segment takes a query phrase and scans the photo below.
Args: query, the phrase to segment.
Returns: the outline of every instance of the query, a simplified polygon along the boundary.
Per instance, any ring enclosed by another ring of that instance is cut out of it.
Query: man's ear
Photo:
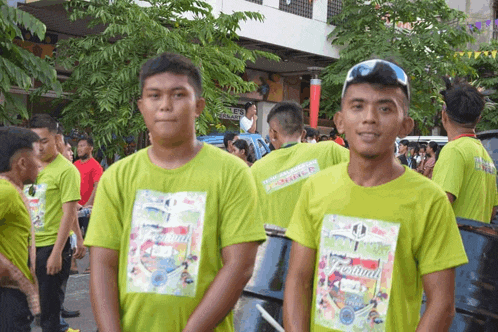
[[[414,121],[411,117],[407,116],[405,116],[402,121],[402,124],[397,136],[400,138],[404,138],[405,137],[413,130],[414,126]]]
[[[302,132],[301,137],[301,141],[306,140],[306,130],[303,129]]]
[[[139,100],[138,98],[137,105],[137,106],[143,117],[142,106],[143,108],[143,100],[141,96]]]
[[[196,118],[198,118],[201,114],[203,111],[205,107],[206,103],[205,99],[201,97],[202,98],[198,98],[196,102],[196,111],[195,109]]]
[[[343,118],[343,114],[342,111],[339,111],[335,113],[333,117],[333,121],[336,127],[338,134],[343,134],[345,129],[344,126]]]

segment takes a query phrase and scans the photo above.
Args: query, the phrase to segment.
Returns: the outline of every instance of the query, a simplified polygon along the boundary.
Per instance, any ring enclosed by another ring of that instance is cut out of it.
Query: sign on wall
[[[229,113],[220,113],[219,116],[220,119],[230,120],[234,120],[237,121],[245,115],[245,110],[242,108],[231,107]]]

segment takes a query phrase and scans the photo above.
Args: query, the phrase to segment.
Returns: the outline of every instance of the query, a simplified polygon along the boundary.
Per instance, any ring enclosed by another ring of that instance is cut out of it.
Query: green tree
[[[439,93],[443,86],[441,75],[467,73],[472,70],[466,63],[454,56],[456,50],[473,41],[472,35],[463,28],[459,28],[465,17],[463,12],[449,8],[444,0],[376,0],[372,1],[362,0],[344,0],[342,13],[333,18],[332,23],[337,25],[331,35],[333,44],[341,48],[339,60],[327,67],[323,73],[321,110],[331,117],[340,107],[341,91],[348,69],[355,64],[373,57],[392,58],[402,66],[411,78],[412,90],[412,98],[410,114],[420,124],[425,122],[421,119],[427,118],[427,127],[434,125],[435,115],[441,108],[441,101]],[[410,27],[398,27],[399,22],[410,23]]]
[[[16,38],[24,39],[20,27],[29,31],[34,35],[38,36],[40,40],[44,39],[46,28],[44,24],[31,15],[19,9],[8,6],[6,0],[0,0],[0,98],[3,94],[6,102],[0,102],[0,122],[5,122],[11,124],[17,123],[17,116],[19,113],[24,120],[29,117],[26,107],[11,95],[10,91],[12,86],[14,85],[27,91],[34,86],[32,79],[40,81],[43,85],[34,91],[33,95],[39,94],[47,90],[53,90],[59,95],[62,91],[61,86],[57,79],[57,73],[53,66],[50,65],[48,61],[40,59],[33,54],[12,42]],[[6,104],[13,105],[13,112],[7,110]]]
[[[486,55],[482,54],[476,58],[473,55],[469,58],[466,53],[461,59],[473,68],[474,74],[469,77],[471,79],[474,86],[482,88],[491,93],[488,97],[489,99],[482,114],[482,118],[476,129],[480,131],[494,129],[498,129],[498,109],[497,105],[498,99],[498,58],[493,58],[490,51],[498,50],[498,40],[492,40],[491,42],[481,44],[478,51],[483,52],[490,52]]]
[[[214,128],[221,129],[217,115],[235,103],[238,94],[256,90],[257,86],[252,82],[245,82],[241,77],[248,61],[254,61],[261,56],[277,61],[277,56],[264,52],[245,49],[236,43],[240,21],[264,19],[260,14],[251,12],[236,12],[230,15],[221,13],[215,17],[209,4],[199,0],[146,0],[147,6],[139,6],[131,0],[116,0],[111,3],[107,0],[74,0],[66,3],[71,19],[91,18],[89,26],[105,26],[103,33],[61,41],[58,45],[58,63],[72,70],[72,74],[63,86],[65,91],[71,91],[70,101],[63,111],[65,127],[91,130],[97,144],[107,146],[107,153],[120,152],[119,142],[123,136],[135,135],[145,130],[145,126],[136,106],[140,93],[138,77],[140,68],[145,60],[166,51],[185,55],[201,68],[203,75],[204,97],[207,102],[205,110],[195,125],[199,134],[205,134]]]

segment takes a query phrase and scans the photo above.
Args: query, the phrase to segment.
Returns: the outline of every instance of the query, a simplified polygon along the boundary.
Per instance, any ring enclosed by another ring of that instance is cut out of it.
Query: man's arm
[[[92,308],[99,332],[121,332],[119,310],[118,283],[118,262],[119,252],[112,249],[97,247],[91,247],[90,264],[91,271],[90,278],[90,291]]]
[[[71,230],[75,233],[77,240],[76,247],[74,251],[74,258],[79,259],[83,258],[86,252],[86,248],[83,244],[84,240],[81,231],[79,224],[78,217],[76,217],[73,223]]]
[[[88,207],[93,206],[95,196],[97,188],[98,182],[95,182],[94,185],[91,195],[89,199],[85,205],[82,207]]]
[[[455,201],[456,197],[452,194],[448,192],[446,192],[446,194],[450,203],[453,203]]]
[[[47,261],[47,275],[54,275],[58,273],[62,268],[62,252],[65,245],[68,239],[70,230],[74,223],[74,219],[77,218],[77,201],[71,201],[62,204],[63,215],[62,216],[58,233],[57,238],[52,251]]]
[[[252,276],[257,250],[260,243],[254,242],[246,242],[224,247],[221,251],[223,262],[223,266],[206,292],[202,300],[190,317],[183,332],[212,331],[218,324],[230,311],[237,301],[243,289]]]
[[[247,130],[247,132],[252,133],[254,134],[256,131],[257,121],[257,117],[258,119],[257,115],[254,115],[252,120],[253,120],[252,126]]]
[[[426,309],[420,321],[416,331],[418,332],[427,331],[438,331],[443,332],[448,331],[451,325],[455,312],[454,294],[455,292],[455,268],[445,270],[432,273],[422,276],[422,280],[424,285],[424,289],[427,299]]]
[[[284,327],[287,332],[306,332],[310,330],[310,315],[312,298],[313,280],[316,257],[316,250],[308,248],[296,242],[293,242],[290,255],[289,267],[285,285],[283,316],[284,320]]]

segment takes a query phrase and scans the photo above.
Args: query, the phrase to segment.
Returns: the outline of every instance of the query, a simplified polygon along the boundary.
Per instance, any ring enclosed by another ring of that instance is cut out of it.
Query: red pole
[[[314,78],[310,80],[310,126],[313,128],[317,128],[318,120],[319,108],[321,89],[321,80],[317,78]]]

